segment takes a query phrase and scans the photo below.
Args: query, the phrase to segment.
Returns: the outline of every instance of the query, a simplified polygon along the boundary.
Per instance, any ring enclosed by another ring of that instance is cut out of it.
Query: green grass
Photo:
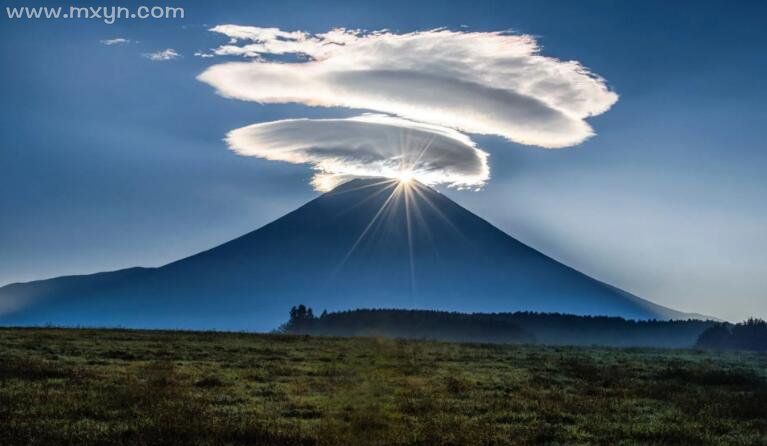
[[[213,333],[39,328],[35,329],[0,329],[0,445],[111,444],[276,444],[280,445],[471,444],[767,444],[767,354],[719,353],[682,350],[622,349],[476,345],[376,339],[313,338],[300,336]]]

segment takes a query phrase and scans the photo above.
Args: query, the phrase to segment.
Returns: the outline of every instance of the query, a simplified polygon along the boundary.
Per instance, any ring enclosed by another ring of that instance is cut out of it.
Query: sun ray
[[[374,182],[351,188],[348,188],[344,190],[336,192],[331,190],[330,193],[337,194],[343,194],[364,189],[368,188],[372,188],[378,186],[389,183],[393,183],[396,182],[396,179],[383,179],[380,181]],[[340,185],[336,187],[340,187]]]
[[[411,214],[411,204],[412,202],[411,189],[409,182],[401,182],[399,187],[403,190],[405,205],[405,210],[406,224],[408,248],[409,252],[410,279],[410,290],[411,298],[414,298],[416,290],[415,277],[415,265],[413,243],[413,236]]]
[[[404,171],[402,177],[383,180],[338,192],[343,193],[377,186],[379,188],[361,201],[353,206],[356,207],[373,199],[390,190],[388,195],[339,262],[329,275],[325,283],[325,287],[337,276],[360,246],[364,240],[370,238],[374,230],[378,231],[384,221],[384,216],[396,209],[403,209],[408,256],[410,299],[415,299],[417,295],[416,256],[417,243],[416,234],[422,234],[428,238],[427,242],[431,244],[434,256],[439,259],[439,255],[422,210],[419,205],[421,198],[432,211],[452,229],[461,236],[464,236],[451,220],[434,204],[432,199],[425,192],[425,187],[415,178],[408,175],[410,171]],[[421,153],[429,149],[430,144],[425,144]],[[424,229],[418,229],[422,224]],[[380,185],[387,185],[383,189]]]
[[[426,242],[430,247],[436,258],[440,256],[433,238],[427,219],[426,219],[419,203],[415,196],[417,193],[420,197],[421,192],[420,191],[421,185],[417,183],[414,183],[411,188],[411,204],[412,202],[411,210],[414,215],[415,227],[422,227],[423,231],[418,234],[422,234],[427,238]]]
[[[360,207],[384,193],[391,188],[396,188],[397,182],[395,179],[387,179],[387,180],[374,183],[377,186],[384,185],[388,185],[384,188],[381,188],[372,192],[371,194],[348,208],[343,210],[336,215],[341,216],[352,211],[356,208]],[[363,186],[350,189],[347,191],[342,191],[338,193],[341,194],[348,192],[361,190],[366,188],[369,186]]]
[[[429,196],[419,189],[419,186],[415,186],[413,189],[426,204],[447,224],[460,235],[464,238],[464,234],[460,230],[440,209],[434,204]]]
[[[400,187],[395,187],[379,209],[377,211],[361,233],[336,267],[329,278],[330,280],[340,271],[356,249],[392,201],[400,192]]]
[[[435,135],[430,135],[428,139],[425,143],[424,146],[416,158],[413,163],[413,166],[419,162],[423,157],[428,150],[429,150],[435,139]]]

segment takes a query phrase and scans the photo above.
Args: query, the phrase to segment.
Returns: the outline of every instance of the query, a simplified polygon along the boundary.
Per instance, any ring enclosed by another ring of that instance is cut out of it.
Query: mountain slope
[[[687,318],[683,314],[644,300],[582,274],[522,244],[434,190],[417,183],[405,184],[383,179],[357,179],[344,184],[266,226],[214,248],[158,268],[137,268],[87,276],[67,277],[0,287],[0,325],[44,324],[184,328],[248,329],[269,330],[284,320],[290,306],[301,302],[318,309],[337,310],[355,308],[424,308],[454,311],[506,312],[520,310],[620,316],[639,319]]]

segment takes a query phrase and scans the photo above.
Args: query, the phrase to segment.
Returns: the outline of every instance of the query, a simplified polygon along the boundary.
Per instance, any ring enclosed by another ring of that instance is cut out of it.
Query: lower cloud
[[[444,185],[461,188],[480,188],[489,178],[488,154],[482,150],[466,135],[455,130],[384,115],[369,114],[345,119],[293,119],[255,124],[230,131],[226,139],[230,148],[240,155],[258,157],[270,160],[311,165],[316,171],[313,181],[314,188],[321,191],[329,190],[349,178],[360,177],[414,178],[428,185]]]

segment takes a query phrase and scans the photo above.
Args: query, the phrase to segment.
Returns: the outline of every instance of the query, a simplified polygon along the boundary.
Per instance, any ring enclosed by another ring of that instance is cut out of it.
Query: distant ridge
[[[632,319],[675,319],[704,318],[699,315],[683,313],[652,303],[589,277],[526,246],[434,190],[416,182],[406,184],[384,179],[356,179],[346,183],[259,229],[211,249],[158,268],[136,268],[84,276],[71,276],[0,287],[0,325],[35,325],[39,324],[240,330],[271,330],[284,321],[289,307],[299,302],[331,310],[355,308],[422,308],[466,312],[502,312],[527,311],[616,316]]]

